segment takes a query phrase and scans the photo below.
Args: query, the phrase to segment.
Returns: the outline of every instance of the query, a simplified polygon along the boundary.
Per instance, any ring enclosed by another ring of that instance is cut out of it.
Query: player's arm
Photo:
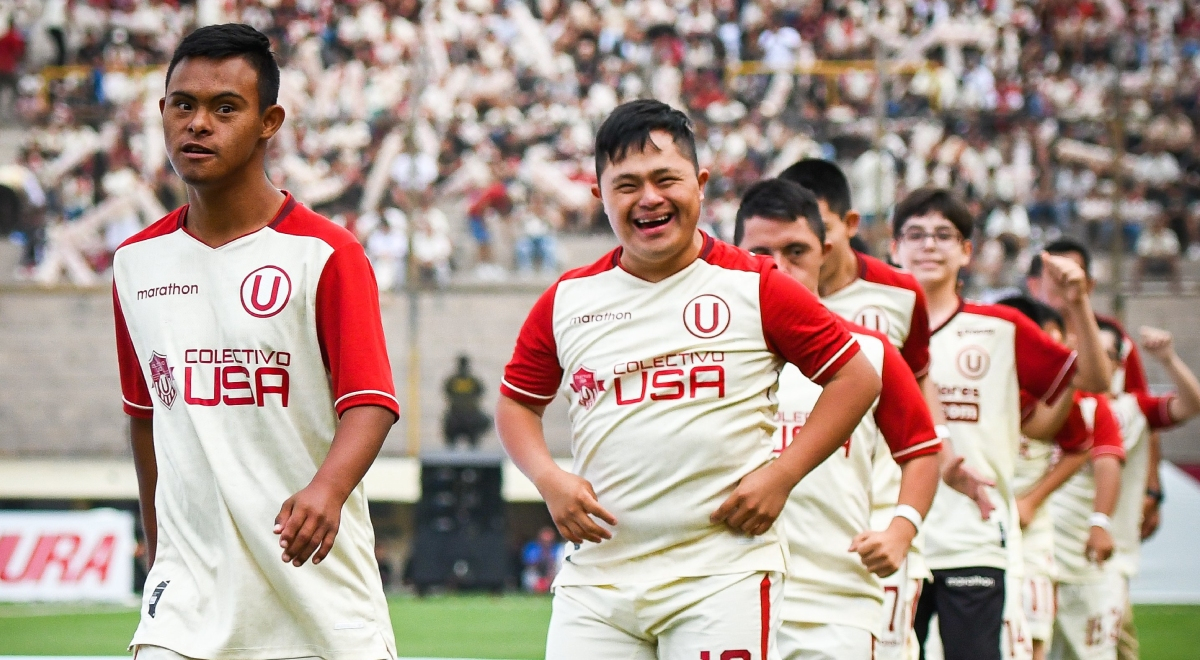
[[[1044,266],[1045,280],[1053,287],[1064,302],[1063,316],[1067,326],[1067,332],[1075,337],[1078,360],[1078,369],[1072,382],[1077,389],[1088,392],[1099,393],[1107,392],[1112,378],[1112,368],[1103,348],[1099,330],[1087,291],[1087,275],[1080,265],[1068,257],[1051,255],[1043,252],[1041,256]]]
[[[1110,558],[1113,552],[1114,544],[1110,531],[1111,517],[1116,507],[1120,489],[1121,461],[1119,455],[1105,454],[1093,458],[1093,470],[1096,487],[1094,511],[1090,520],[1089,538],[1085,547],[1085,554],[1089,560],[1102,563]]]
[[[1181,423],[1200,413],[1200,383],[1193,372],[1179,357],[1173,347],[1173,336],[1169,331],[1143,326],[1140,331],[1143,348],[1154,357],[1159,360],[1175,385],[1176,389],[1175,396],[1171,398],[1168,404],[1169,419],[1172,424]]]
[[[600,505],[592,486],[588,481],[559,467],[550,454],[544,435],[543,418],[545,406],[524,403],[501,395],[496,411],[496,426],[501,443],[516,466],[530,479],[544,499],[559,532],[570,542],[578,544],[584,541],[597,542],[611,538],[611,533],[592,519],[593,515],[610,525],[617,525],[617,519]]]
[[[1064,452],[1060,460],[1055,463],[1037,482],[1026,491],[1017,496],[1017,505],[1021,528],[1025,528],[1032,520],[1037,511],[1045,502],[1048,497],[1089,461],[1089,455],[1087,451],[1077,451],[1073,452]]]
[[[1039,401],[1035,402],[1031,414],[1022,420],[1021,429],[1022,434],[1029,438],[1047,441],[1052,441],[1059,432],[1074,406],[1074,387],[1065,391],[1053,404],[1049,405]]]
[[[1161,451],[1161,440],[1159,432],[1153,431],[1149,437],[1148,478],[1146,484],[1146,491],[1143,498],[1143,507],[1140,531],[1140,539],[1144,541],[1152,536],[1157,530],[1161,521],[1161,505],[1164,494],[1162,488],[1160,475]]]
[[[145,541],[147,568],[153,567],[157,545],[157,521],[155,503],[155,496],[157,480],[157,465],[154,447],[153,419],[130,416],[130,438],[136,475],[138,480],[139,506]]]
[[[887,529],[880,531],[866,530],[854,538],[849,550],[858,553],[865,567],[880,577],[887,577],[899,569],[907,556],[921,523],[928,512],[938,487],[940,450],[946,443],[939,438],[930,416],[923,414],[925,410],[923,392],[910,371],[890,345],[886,345],[883,363],[883,386],[874,413],[875,422],[901,469],[901,482],[895,514]]]

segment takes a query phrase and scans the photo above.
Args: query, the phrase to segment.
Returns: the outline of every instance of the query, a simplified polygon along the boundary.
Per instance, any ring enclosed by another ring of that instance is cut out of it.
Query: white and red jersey
[[[879,446],[890,456],[889,461],[901,463],[942,449],[918,383],[901,356],[884,335],[848,324],[862,351],[884,381],[881,393],[845,444],[809,474],[793,490],[781,517],[791,553],[782,613],[783,620],[804,623],[825,623],[865,628],[878,637],[882,620],[883,591],[879,578],[865,568],[857,553],[847,551],[854,537],[870,528],[872,471]],[[806,421],[822,390],[792,365],[785,365],[779,380],[779,409],[776,415],[775,452],[780,454]]]
[[[568,272],[539,299],[528,316],[502,380],[501,394],[528,405],[546,405],[560,392],[569,400],[574,472],[592,483],[600,503],[618,519],[611,540],[583,544],[569,553],[557,583],[598,585],[754,571],[786,571],[786,542],[778,529],[750,538],[708,521],[743,476],[771,461],[778,374],[786,359],[816,383],[823,384],[860,350],[849,333],[806,289],[775,267],[774,262],[705,236],[701,256],[681,271],[655,284],[641,279],[620,268],[620,248],[590,266]]]
[[[1149,441],[1151,432],[1174,425],[1169,408],[1174,395],[1154,396],[1145,391],[1133,393],[1120,393],[1110,403],[1121,429],[1126,457],[1121,476],[1121,488],[1117,506],[1112,517],[1112,534],[1116,550],[1111,560],[1114,567],[1129,578],[1136,575],[1139,567],[1141,539],[1140,535],[1144,496],[1147,485],[1150,454]]]
[[[1019,311],[1006,307],[962,301],[955,314],[931,334],[932,377],[936,383],[956,454],[970,467],[997,484],[990,497],[997,507],[988,520],[982,520],[975,502],[941,483],[926,522],[926,558],[931,570],[984,566],[1007,569],[1012,548],[1019,549],[1019,522],[1016,516],[1013,477],[1020,446],[1022,409],[1020,394],[1022,389],[1040,401],[1053,402],[1068,386],[1075,372],[1075,352],[1055,342]]]
[[[884,334],[901,355],[916,378],[920,379],[928,373],[930,360],[929,351],[930,336],[927,307],[923,290],[913,276],[880,260],[855,251],[859,276],[843,289],[822,298],[822,302],[832,311],[848,321]],[[899,497],[901,471],[882,442],[873,464],[872,487],[872,529],[885,530],[891,522],[893,509]],[[920,534],[914,538],[910,559],[909,574],[916,577],[925,577],[927,573],[922,556],[924,536]]]
[[[1053,523],[1053,540],[1057,582],[1075,584],[1101,581],[1101,567],[1086,557],[1085,550],[1090,531],[1089,517],[1094,511],[1096,485],[1093,466],[1088,462],[1047,499]],[[1075,406],[1064,426],[1082,422],[1091,434],[1091,451],[1093,459],[1103,455],[1112,455],[1123,461],[1126,455],[1122,445],[1120,427],[1107,399],[1084,393],[1077,393]]]
[[[362,248],[350,233],[302,206],[289,195],[271,225],[213,249],[185,230],[187,206],[175,211],[125,242],[115,253],[113,269],[117,345],[125,412],[153,420],[158,477],[155,499],[158,527],[156,559],[146,583],[142,620],[131,643],[162,646],[190,658],[268,658],[319,656],[328,658],[395,657],[395,642],[374,554],[374,535],[362,486],[358,485],[343,507],[337,542],[321,565],[294,566],[283,563],[274,521],[284,501],[308,485],[329,451],[340,413],[354,406],[375,405],[399,414],[381,323],[376,283]]]

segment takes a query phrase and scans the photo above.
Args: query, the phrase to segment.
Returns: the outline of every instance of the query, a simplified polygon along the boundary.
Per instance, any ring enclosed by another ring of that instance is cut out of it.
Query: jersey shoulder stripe
[[[356,237],[348,230],[301,204],[289,194],[283,205],[268,227],[281,234],[310,237],[320,239],[335,251],[348,245],[359,243]]]
[[[116,253],[124,247],[170,234],[182,228],[182,221],[186,214],[186,205],[172,211],[162,218],[143,229],[127,239],[118,246]]]

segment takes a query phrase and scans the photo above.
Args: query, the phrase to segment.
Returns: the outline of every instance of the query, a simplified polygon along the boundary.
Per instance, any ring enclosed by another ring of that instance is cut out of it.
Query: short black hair
[[[1125,336],[1123,330],[1116,324],[1104,318],[1097,317],[1096,320],[1098,327],[1101,332],[1110,332],[1115,338],[1115,347],[1119,356],[1124,356],[1125,340]]]
[[[1066,327],[1064,318],[1057,310],[1027,295],[1016,295],[999,300],[997,304],[1007,306],[1015,309],[1034,321],[1040,327],[1044,327],[1049,323],[1056,325],[1062,333],[1066,334]]]
[[[650,99],[641,99],[621,104],[607,117],[598,130],[595,145],[596,172],[598,179],[608,164],[622,161],[631,150],[642,151],[652,144],[650,132],[661,131],[670,134],[678,150],[690,159],[695,169],[699,171],[694,134],[691,122],[684,113],[664,103]]]
[[[167,71],[166,80],[167,86],[177,65],[185,58],[202,58],[220,60],[235,57],[242,57],[256,70],[260,113],[277,102],[280,83],[280,70],[271,48],[269,37],[249,25],[231,23],[201,27],[187,35],[180,43],[174,52]]]
[[[820,200],[824,200],[830,211],[841,217],[852,209],[851,191],[847,178],[840,168],[833,162],[821,159],[804,159],[793,164],[783,171],[779,177],[796,183],[811,191]]]
[[[1060,238],[1045,245],[1043,250],[1051,255],[1060,256],[1072,254],[1078,255],[1081,259],[1083,269],[1089,279],[1091,275],[1091,257],[1089,249],[1081,242],[1070,238]],[[1041,254],[1037,253],[1031,261],[1028,272],[1028,277],[1033,278],[1040,277],[1043,269]]]
[[[907,220],[911,218],[935,212],[941,215],[954,225],[962,235],[964,240],[970,240],[973,234],[974,220],[968,208],[954,193],[947,189],[934,187],[924,187],[913,191],[896,205],[893,215],[893,236],[898,239]]]
[[[825,229],[816,197],[812,192],[791,181],[779,178],[761,180],[751,186],[744,194],[735,218],[734,245],[740,244],[745,234],[745,222],[753,216],[781,222],[792,222],[803,218],[821,243],[825,242]]]

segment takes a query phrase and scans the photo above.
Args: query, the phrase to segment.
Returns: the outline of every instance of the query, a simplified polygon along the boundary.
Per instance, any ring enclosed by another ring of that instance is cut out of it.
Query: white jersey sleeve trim
[[[943,441],[939,438],[936,438],[920,443],[904,449],[898,452],[893,452],[891,456],[895,459],[900,459],[913,453],[939,444]]]
[[[822,374],[844,354],[853,345],[857,343],[855,339],[852,336],[845,345],[840,349],[815,373],[809,377],[810,380],[815,381],[820,378]]]
[[[335,407],[345,400],[352,397],[363,395],[377,395],[382,396],[391,400],[399,405],[399,403],[396,397],[386,392],[375,390],[363,390],[348,393],[338,398],[334,403]]]
[[[557,394],[548,395],[541,395],[530,392],[515,386],[506,380],[502,378],[501,383],[505,386],[514,391],[523,395],[540,400],[551,401],[556,398]]]
[[[1041,400],[1044,402],[1051,396],[1059,392],[1063,380],[1077,359],[1077,352],[1072,351],[1069,359],[1064,364],[1062,368],[1045,395]]]
[[[153,411],[153,406],[145,406],[134,403],[123,397],[122,396],[122,401],[127,405],[133,408],[144,410]]]

